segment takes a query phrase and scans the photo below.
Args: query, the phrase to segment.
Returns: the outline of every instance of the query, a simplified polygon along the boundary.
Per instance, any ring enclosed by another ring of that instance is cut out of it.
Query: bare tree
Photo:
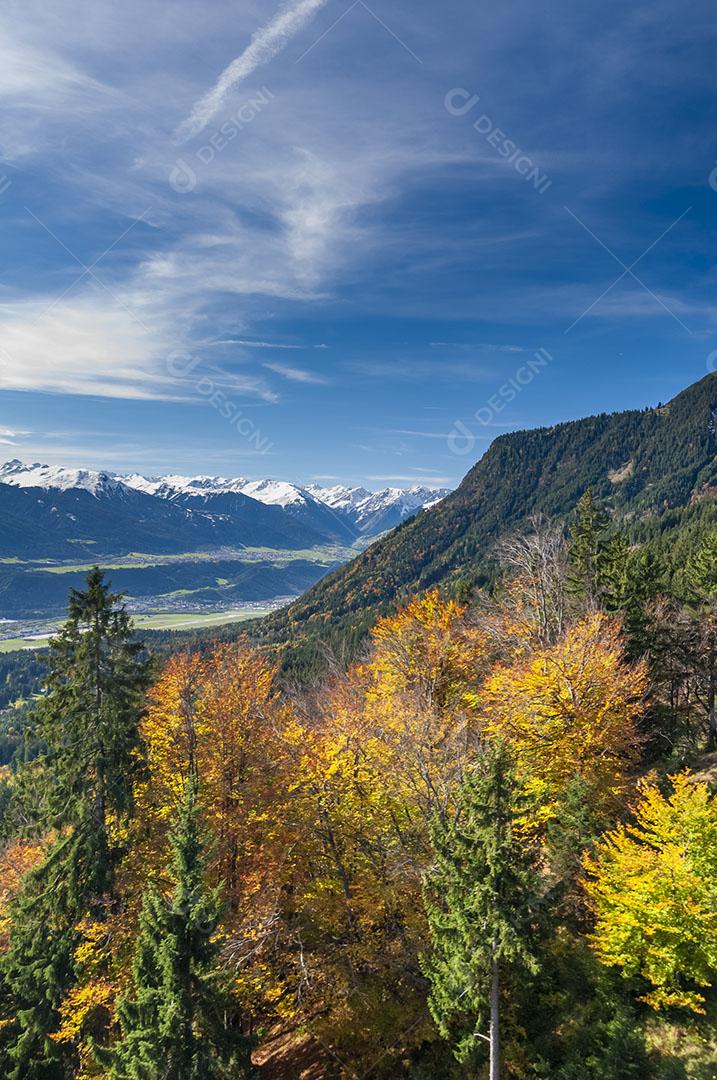
[[[499,543],[497,548],[500,564],[509,573],[514,588],[522,597],[534,614],[537,637],[542,644],[554,643],[562,634],[566,618],[566,584],[568,560],[566,539],[562,527],[549,522],[540,515],[534,515],[529,519],[530,532],[506,536]]]

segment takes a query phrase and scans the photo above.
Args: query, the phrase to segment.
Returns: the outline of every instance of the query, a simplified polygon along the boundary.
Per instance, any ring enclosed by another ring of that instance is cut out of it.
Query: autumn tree
[[[430,981],[429,1007],[440,1031],[452,1044],[456,1057],[463,1062],[474,1059],[483,1039],[490,1043],[490,1080],[500,1077],[500,1024],[501,1000],[509,991],[511,979],[524,979],[538,969],[531,943],[532,909],[540,890],[534,851],[521,839],[516,825],[524,811],[522,791],[506,746],[498,743],[487,746],[468,770],[458,796],[455,812],[448,818],[437,816],[432,831],[434,866],[425,883],[431,949],[424,959],[424,970]]]
[[[207,871],[210,884],[221,885],[225,902],[223,960],[235,972],[242,999],[260,1021],[282,999],[284,1009],[297,953],[290,928],[282,936],[279,912],[286,898],[291,862],[306,853],[306,821],[297,822],[293,787],[302,775],[295,770],[289,732],[295,728],[292,711],[275,690],[275,666],[243,640],[237,643],[218,643],[202,654],[176,654],[167,661],[150,693],[141,729],[146,749],[147,769],[136,790],[138,814],[131,851],[121,870],[128,894],[140,893],[149,873],[161,886],[167,832],[182,800],[187,777],[196,768],[202,822],[212,839]],[[307,742],[303,732],[298,737],[299,747]]]
[[[471,731],[473,710],[468,701],[468,689],[476,688],[488,667],[484,631],[467,623],[463,607],[431,591],[375,626],[367,658],[344,675],[337,673],[297,706],[297,716],[284,728],[283,747],[290,766],[290,797],[281,815],[291,826],[287,838],[281,922],[286,945],[293,941],[294,977],[286,980],[303,1015],[315,1015],[311,1029],[360,1069],[396,1042],[395,1031],[410,1030],[413,1041],[430,1034],[417,955],[426,938],[421,901],[421,878],[429,853],[429,822],[454,796]]]
[[[540,516],[533,516],[528,532],[505,537],[498,546],[499,561],[507,575],[502,599],[503,603],[508,599],[514,618],[519,612],[534,624],[536,640],[543,645],[554,643],[562,634],[566,623],[568,603],[567,587],[568,567],[568,550],[562,527],[548,522]]]
[[[466,609],[452,601],[442,599],[437,590],[432,590],[412,600],[398,614],[380,619],[371,632],[371,650],[367,662],[359,669],[364,675],[362,730],[373,735],[385,751],[384,776],[411,789],[410,798],[420,804],[426,821],[449,800],[467,750],[476,737],[471,696],[490,667],[493,656],[489,633],[466,618]]]
[[[704,783],[695,781],[687,772],[671,777],[671,791],[665,796],[655,784],[643,780],[639,786],[640,796],[632,824],[620,825],[606,835],[594,856],[585,859],[588,872],[586,888],[595,913],[596,925],[592,946],[603,963],[617,968],[628,978],[640,977],[648,987],[643,999],[656,1010],[676,1005],[699,1013],[704,1011],[704,989],[717,984],[717,801]]]
[[[619,622],[599,612],[589,614],[569,628],[562,640],[547,648],[535,650],[515,664],[500,665],[488,676],[475,701],[488,732],[506,740],[514,750],[518,769],[537,804],[536,824],[548,822],[555,816],[557,804],[570,783],[579,777],[596,810],[615,805],[632,764],[638,759],[639,739],[636,723],[646,685],[646,673],[642,664],[632,665],[625,663]]]
[[[199,777],[203,818],[213,837],[211,873],[224,882],[229,910],[239,910],[252,889],[259,886],[263,856],[276,824],[267,808],[278,798],[282,786],[280,737],[287,711],[274,688],[275,667],[245,642],[216,645],[204,655],[177,654],[169,659],[150,693],[141,731],[146,748],[147,776],[138,786],[137,798],[145,828],[139,843],[144,845],[143,860],[156,863],[168,823],[182,799],[187,777],[194,767]]]

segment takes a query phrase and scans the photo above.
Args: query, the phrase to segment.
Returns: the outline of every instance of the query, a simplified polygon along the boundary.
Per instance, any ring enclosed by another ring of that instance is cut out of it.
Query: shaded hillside
[[[225,497],[218,506],[210,505],[205,510],[196,500],[188,505],[157,498],[119,484],[107,485],[96,494],[80,489],[65,490],[15,487],[0,482],[0,558],[19,557],[23,559],[73,559],[85,553],[89,556],[118,555],[132,552],[173,553],[242,545],[272,546],[284,549],[299,549],[325,543],[326,537],[302,522],[285,514],[279,507],[265,505],[240,494]]]
[[[616,516],[644,535],[676,528],[692,517],[704,517],[704,502],[717,495],[715,416],[717,408],[717,375],[709,375],[662,407],[600,415],[547,428],[501,435],[451,495],[374,544],[355,560],[326,577],[291,606],[256,625],[256,636],[265,641],[288,643],[291,649],[306,649],[306,638],[353,646],[377,616],[407,596],[432,585],[485,581],[491,572],[491,547],[502,534],[525,526],[530,515],[538,511],[555,518],[569,514],[587,487],[608,504]]]
[[[282,596],[295,596],[316,582],[325,571],[325,563],[294,558],[281,564],[268,561],[243,562],[235,559],[230,561],[212,560],[133,568],[120,568],[109,571],[114,589],[133,599],[184,594],[195,602],[225,605]],[[63,612],[70,588],[81,589],[87,573],[82,570],[64,573],[47,572],[41,569],[32,569],[19,572],[15,566],[0,566],[0,609],[6,618],[40,618]]]

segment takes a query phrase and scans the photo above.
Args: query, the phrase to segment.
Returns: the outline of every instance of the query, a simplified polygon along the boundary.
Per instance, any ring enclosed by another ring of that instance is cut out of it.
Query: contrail
[[[329,0],[300,0],[295,5],[283,7],[269,23],[255,32],[248,47],[226,67],[215,84],[194,106],[190,114],[176,129],[176,142],[182,143],[200,133],[221,108],[228,93],[240,82],[249,76],[256,68],[269,61],[283,49],[293,36],[301,30]]]

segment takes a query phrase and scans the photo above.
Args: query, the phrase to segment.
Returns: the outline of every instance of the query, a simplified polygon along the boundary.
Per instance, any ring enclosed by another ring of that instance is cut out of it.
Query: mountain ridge
[[[84,545],[99,556],[119,555],[135,551],[167,553],[225,547],[260,546],[282,549],[301,549],[337,543],[346,546],[389,529],[426,503],[447,494],[445,489],[415,488],[408,492],[393,488],[372,494],[361,489],[345,489],[362,494],[344,505],[332,505],[331,496],[318,497],[324,490],[315,485],[313,491],[286,481],[177,475],[149,478],[136,473],[124,476],[107,472],[23,462],[14,459],[0,466],[0,557],[72,559]]]
[[[717,487],[717,374],[710,374],[677,395],[665,406],[601,414],[545,427],[501,434],[453,492],[373,544],[351,562],[328,575],[295,602],[254,628],[258,638],[301,651],[308,637],[343,644],[358,641],[377,616],[429,586],[456,587],[459,582],[486,584],[494,569],[490,549],[501,535],[525,527],[532,512],[564,521],[588,486],[636,536],[676,528],[689,517],[714,516]]]

